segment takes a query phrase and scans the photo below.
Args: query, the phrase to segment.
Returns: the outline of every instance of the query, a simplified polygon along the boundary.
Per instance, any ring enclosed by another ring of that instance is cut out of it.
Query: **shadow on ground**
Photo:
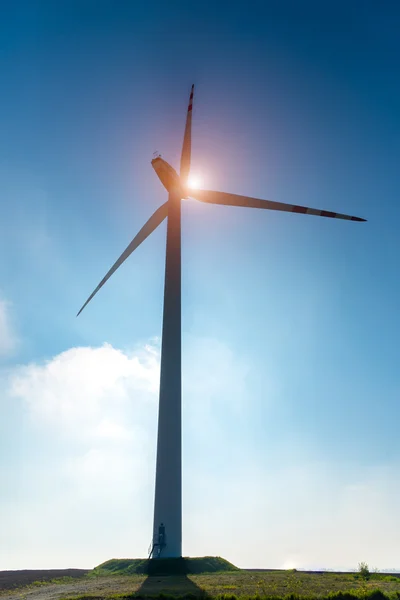
[[[133,596],[135,598],[146,598],[159,596],[161,594],[175,597],[202,598],[206,599],[208,597],[205,591],[199,587],[185,575],[181,574],[182,575],[149,575]]]

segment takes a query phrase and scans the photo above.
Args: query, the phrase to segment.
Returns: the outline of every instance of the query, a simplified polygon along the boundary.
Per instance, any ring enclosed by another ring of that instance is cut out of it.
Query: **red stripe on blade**
[[[337,214],[337,213],[322,210],[321,212],[321,216],[326,217],[335,218]]]
[[[297,205],[293,206],[292,212],[298,213],[305,214],[307,210],[307,207],[299,206],[295,206]]]
[[[191,111],[192,109],[192,104],[189,104],[188,109],[188,111]]]

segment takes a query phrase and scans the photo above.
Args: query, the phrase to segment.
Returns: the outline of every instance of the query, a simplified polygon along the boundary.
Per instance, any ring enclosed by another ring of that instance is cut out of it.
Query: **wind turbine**
[[[191,133],[194,84],[191,90],[186,120],[180,166],[180,175],[159,155],[150,162],[168,193],[168,200],[156,210],[111,268],[79,311],[77,316],[116,270],[143,241],[168,217],[167,226],[166,256],[159,403],[153,537],[150,553],[151,557],[182,557],[182,500],[181,457],[181,200],[189,197],[203,202],[223,205],[267,209],[355,221],[366,221],[366,219],[328,211],[215,191],[188,189],[187,184],[191,159]]]

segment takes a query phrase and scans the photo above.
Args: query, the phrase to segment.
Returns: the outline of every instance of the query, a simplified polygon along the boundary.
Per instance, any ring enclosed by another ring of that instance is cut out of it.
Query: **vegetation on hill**
[[[228,571],[240,571],[237,567],[220,557],[208,557],[188,558],[160,558],[155,560],[139,559],[111,559],[99,565],[92,570],[92,575],[111,575],[109,574],[122,575],[145,574],[151,575],[194,574],[223,572]]]

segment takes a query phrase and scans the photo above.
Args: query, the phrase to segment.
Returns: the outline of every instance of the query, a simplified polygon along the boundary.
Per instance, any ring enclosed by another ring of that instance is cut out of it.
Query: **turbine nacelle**
[[[163,185],[169,193],[174,192],[179,192],[182,198],[186,197],[187,193],[182,183],[181,179],[176,171],[172,166],[159,156],[158,156],[151,161],[152,166],[160,180]]]

